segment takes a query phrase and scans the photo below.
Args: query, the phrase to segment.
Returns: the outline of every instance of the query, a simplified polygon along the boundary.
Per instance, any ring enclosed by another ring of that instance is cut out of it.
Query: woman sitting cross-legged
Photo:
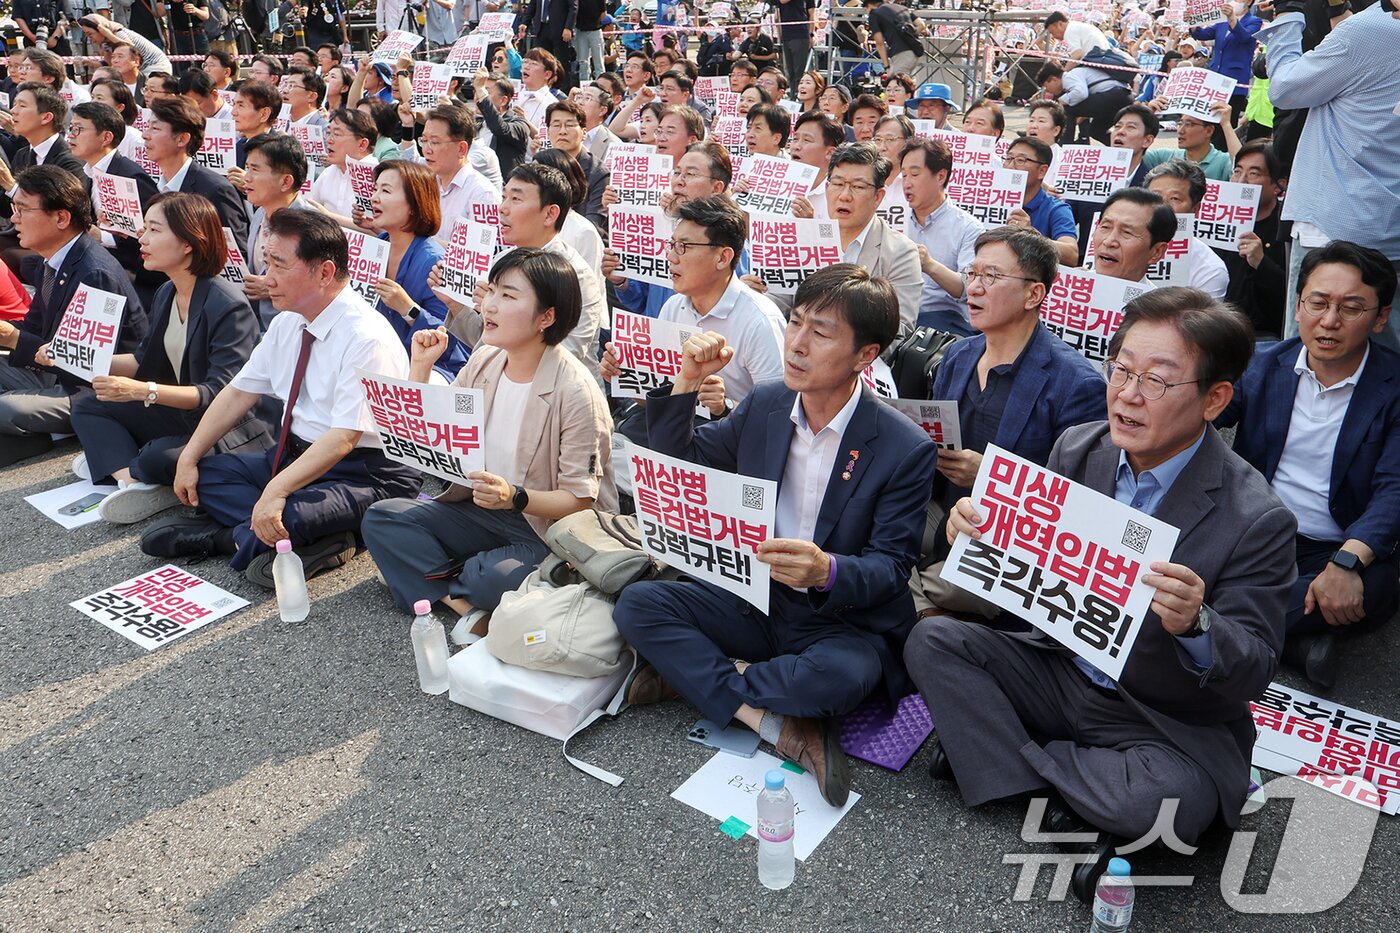
[[[110,523],[132,524],[179,503],[171,487],[178,457],[209,403],[247,361],[260,334],[258,317],[242,290],[219,276],[228,254],[218,212],[204,196],[181,193],[162,193],[149,202],[140,239],[142,260],[147,270],[163,273],[171,279],[158,290],[150,311],[150,331],[139,353],[113,356],[110,375],[94,377],[92,393],[83,392],[72,404],[72,425],[84,448],[85,469],[76,464],[74,470],[98,482],[114,478],[120,487],[99,505],[99,514]],[[272,446],[271,427],[250,413],[218,445],[219,452],[254,452]]]
[[[613,426],[603,394],[585,366],[560,344],[580,320],[581,295],[577,277],[566,258],[538,249],[518,248],[501,255],[493,265],[480,307],[484,334],[453,385],[482,389],[485,409],[484,434],[485,470],[470,473],[471,486],[454,485],[433,501],[403,498],[377,502],[366,514],[360,531],[398,606],[408,612],[418,599],[439,600],[461,616],[452,638],[462,645],[485,632],[488,617],[504,593],[515,589],[549,552],[541,538],[552,522],[587,508],[616,509],[616,495],[610,473],[610,439]],[[414,333],[409,378],[426,383],[449,338],[442,328]]]

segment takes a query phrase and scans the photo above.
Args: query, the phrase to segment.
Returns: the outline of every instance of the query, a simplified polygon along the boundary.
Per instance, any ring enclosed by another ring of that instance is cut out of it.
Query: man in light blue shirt
[[[1331,240],[1346,240],[1379,250],[1400,270],[1400,119],[1391,113],[1400,97],[1400,69],[1395,66],[1395,49],[1400,46],[1400,22],[1377,3],[1359,14],[1334,18],[1332,32],[1314,50],[1303,53],[1304,14],[1285,12],[1258,33],[1259,42],[1268,47],[1269,99],[1277,109],[1309,109],[1297,149],[1282,218],[1294,222],[1294,240],[1290,261],[1287,308],[1296,304],[1298,272],[1306,252]],[[1392,319],[1378,339],[1393,348],[1400,348],[1400,322]],[[1286,337],[1297,335],[1297,322],[1286,315]]]
[[[901,155],[901,174],[905,196],[910,208],[905,234],[918,246],[923,280],[917,323],[961,336],[974,334],[968,315],[962,271],[972,265],[976,241],[983,229],[976,219],[946,198],[946,185],[952,166],[952,156],[945,142],[932,139],[915,139],[907,143]]]

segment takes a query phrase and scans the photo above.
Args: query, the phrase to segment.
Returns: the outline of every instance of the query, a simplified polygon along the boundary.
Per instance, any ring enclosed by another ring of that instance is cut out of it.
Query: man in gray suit
[[[1132,301],[1108,351],[1108,421],[1068,429],[1055,446],[1047,467],[1181,530],[1171,562],[1153,563],[1143,581],[1157,589],[1148,614],[1118,682],[1039,632],[1011,634],[947,617],[928,617],[913,630],[905,648],[906,663],[939,729],[934,758],[934,777],[955,777],[968,805],[1049,790],[1050,831],[1104,830],[1110,838],[1094,847],[1091,866],[1100,873],[1116,841],[1143,838],[1164,812],[1177,839],[1191,845],[1218,816],[1235,827],[1245,798],[1255,731],[1248,704],[1272,681],[1282,647],[1286,606],[1293,582],[1295,519],[1257,472],[1229,450],[1209,423],[1226,407],[1253,351],[1252,330],[1244,316],[1195,289],[1166,287]],[[949,515],[949,539],[960,533],[976,538],[981,519],[971,499],[963,498]],[[1076,894],[1091,896],[1096,872],[1075,873]]]

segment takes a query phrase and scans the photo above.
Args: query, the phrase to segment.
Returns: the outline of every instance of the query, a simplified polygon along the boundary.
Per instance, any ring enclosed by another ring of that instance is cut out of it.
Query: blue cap
[[[1108,865],[1107,871],[1110,876],[1117,877],[1126,877],[1130,876],[1130,865],[1128,861],[1122,858],[1115,857],[1111,859]]]
[[[960,107],[953,102],[949,85],[942,83],[926,83],[920,85],[911,99],[906,103],[906,107],[917,109],[918,101],[931,100],[943,101],[953,112],[960,112]]]
[[[395,63],[380,61],[373,63],[374,70],[378,71],[382,80],[389,84],[393,84]]]
[[[768,790],[781,790],[785,785],[785,776],[782,770],[778,769],[772,769],[765,773],[765,785]]]

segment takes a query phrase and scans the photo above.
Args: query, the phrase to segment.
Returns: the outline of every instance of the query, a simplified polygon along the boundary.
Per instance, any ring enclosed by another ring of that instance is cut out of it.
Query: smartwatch
[[[1330,559],[1330,563],[1335,565],[1346,571],[1358,573],[1362,570],[1362,563],[1360,557],[1353,553],[1339,548]]]
[[[528,493],[522,485],[516,485],[514,494],[512,498],[512,505],[515,510],[519,512],[523,512],[529,503]]]
[[[415,304],[408,310],[406,317],[409,322],[415,322],[421,313],[421,308]]]
[[[1209,611],[1203,603],[1198,612],[1196,622],[1192,628],[1178,636],[1182,638],[1195,638],[1208,633],[1211,627],[1211,621]]]

